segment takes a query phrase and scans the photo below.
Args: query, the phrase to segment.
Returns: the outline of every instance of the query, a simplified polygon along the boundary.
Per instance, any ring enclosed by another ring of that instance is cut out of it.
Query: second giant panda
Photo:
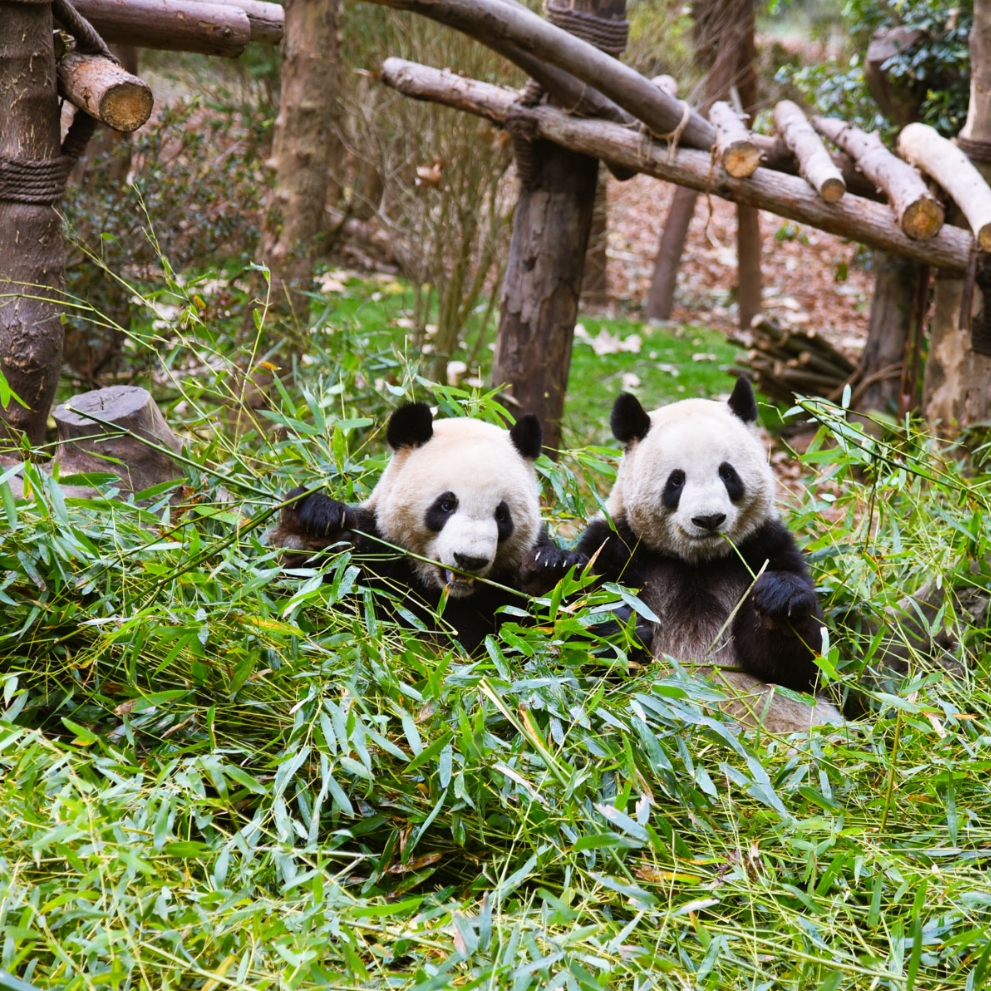
[[[741,376],[727,402],[698,399],[683,400],[648,413],[634,396],[624,393],[615,401],[610,422],[614,437],[625,445],[616,479],[601,514],[592,520],[573,552],[538,547],[524,560],[523,575],[530,588],[576,564],[608,579],[640,589],[640,598],[657,617],[657,623],[641,624],[638,632],[655,657],[667,656],[717,677],[733,691],[728,708],[742,723],[760,723],[774,731],[805,729],[812,723],[842,721],[839,712],[826,701],[808,706],[774,692],[768,685],[781,685],[800,692],[815,692],[818,670],[814,657],[822,648],[822,616],[803,556],[775,510],[773,474],[755,428],[757,405],[750,383]]]
[[[448,599],[442,618],[455,629],[458,640],[469,652],[499,626],[498,608],[522,603],[521,597],[489,583],[516,588],[519,562],[528,551],[550,544],[540,517],[539,491],[534,468],[542,443],[541,425],[532,414],[523,415],[509,431],[472,418],[433,419],[429,405],[418,401],[399,406],[388,421],[387,441],[394,453],[368,500],[358,505],[343,504],[319,492],[304,495],[306,488],[296,488],[286,498],[295,500],[282,510],[278,525],[269,533],[269,544],[287,549],[289,559],[304,560],[329,546],[346,545],[365,557],[364,566],[370,583],[402,595],[404,607],[433,629],[436,623],[431,614],[446,590]],[[385,544],[392,544],[408,554],[398,554]]]

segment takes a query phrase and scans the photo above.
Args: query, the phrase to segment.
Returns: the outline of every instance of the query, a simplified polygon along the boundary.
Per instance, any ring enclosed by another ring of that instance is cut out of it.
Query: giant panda
[[[654,657],[668,656],[725,682],[733,698],[726,708],[743,723],[780,731],[807,729],[812,722],[841,722],[840,713],[825,700],[807,706],[772,691],[771,684],[801,692],[815,692],[818,670],[813,658],[821,649],[822,614],[801,552],[775,510],[774,477],[755,427],[757,404],[749,380],[740,376],[727,402],[699,399],[682,400],[648,413],[632,394],[619,395],[609,420],[614,435],[624,446],[616,478],[602,513],[592,520],[572,552],[536,547],[521,564],[522,581],[532,588],[543,579],[556,578],[573,565],[584,566],[606,579],[639,588],[641,599],[658,621],[639,625],[638,632]]]
[[[531,414],[523,415],[509,431],[469,417],[434,420],[429,405],[417,402],[400,405],[390,416],[385,437],[393,453],[371,495],[360,505],[343,504],[321,493],[298,488],[289,493],[277,526],[268,534],[269,545],[286,548],[288,560],[306,561],[325,548],[343,544],[365,557],[364,566],[370,584],[403,596],[403,606],[429,627],[437,623],[432,614],[446,591],[448,600],[442,617],[469,653],[500,625],[496,610],[505,605],[521,605],[521,596],[516,594],[518,565],[526,552],[550,544],[540,516],[539,491],[534,468],[543,441],[539,421]],[[408,553],[399,555],[382,541]]]

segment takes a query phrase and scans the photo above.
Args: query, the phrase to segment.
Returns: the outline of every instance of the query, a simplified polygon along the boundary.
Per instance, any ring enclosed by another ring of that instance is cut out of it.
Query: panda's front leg
[[[822,616],[813,585],[805,575],[784,571],[765,571],[758,579],[746,601],[737,612],[733,630],[736,656],[740,666],[748,673],[770,683],[779,684],[797,691],[814,692],[820,672],[814,658],[822,649]]]
[[[357,508],[332,499],[321,492],[307,492],[307,488],[300,486],[285,495],[286,505],[282,508],[278,525],[269,533],[269,545],[283,548],[288,552],[286,556],[287,562],[299,563],[304,554],[309,556],[341,542],[353,543],[353,530],[360,528],[359,512]]]

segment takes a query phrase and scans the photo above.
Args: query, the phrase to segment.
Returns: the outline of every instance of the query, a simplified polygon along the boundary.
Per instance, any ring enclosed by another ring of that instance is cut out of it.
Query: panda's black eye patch
[[[675,469],[670,474],[665,485],[662,496],[662,504],[668,509],[673,511],[677,509],[679,504],[682,491],[686,480],[686,476],[684,471],[680,469]]]
[[[426,526],[434,532],[441,532],[448,519],[457,510],[458,502],[456,495],[452,492],[448,491],[437,497],[428,509],[425,515]]]
[[[719,475],[724,483],[729,497],[732,502],[737,502],[744,496],[744,485],[740,477],[732,465],[727,462],[723,462],[719,467]]]
[[[501,543],[508,539],[514,531],[514,524],[509,506],[505,501],[501,501],[495,511],[495,519],[497,524],[498,534],[498,541]]]

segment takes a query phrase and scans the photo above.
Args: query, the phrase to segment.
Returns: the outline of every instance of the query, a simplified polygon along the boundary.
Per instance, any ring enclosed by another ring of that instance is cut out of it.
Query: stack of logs
[[[762,316],[756,318],[751,328],[732,338],[731,342],[747,349],[746,368],[731,368],[735,374],[747,374],[762,393],[779,402],[790,403],[796,394],[816,395],[835,400],[839,399],[845,386],[855,380],[858,366],[813,329],[790,328]]]

